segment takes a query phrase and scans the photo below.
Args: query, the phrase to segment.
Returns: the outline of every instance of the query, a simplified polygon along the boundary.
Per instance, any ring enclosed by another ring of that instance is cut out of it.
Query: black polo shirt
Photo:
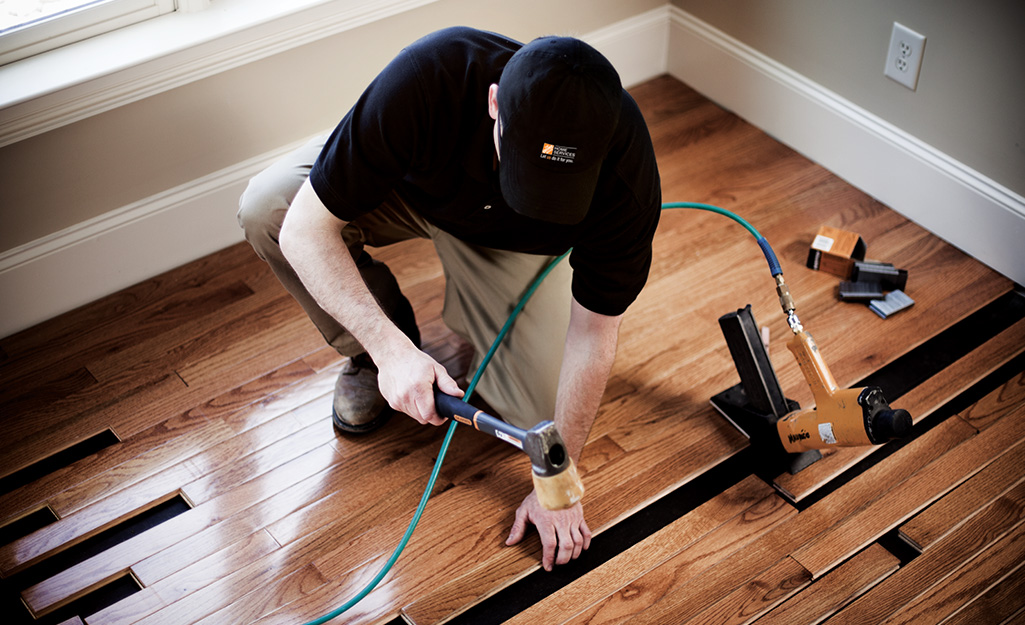
[[[310,174],[311,184],[325,206],[339,218],[348,222],[378,207],[393,188],[431,223],[462,240],[485,247],[553,256],[573,248],[569,260],[573,269],[572,292],[577,301],[592,312],[618,316],[634,301],[647,279],[651,258],[651,243],[660,215],[661,199],[659,175],[647,127],[634,100],[623,90],[621,115],[587,215],[579,224],[561,225],[523,217],[507,206],[500,191],[492,120],[488,114],[487,97],[490,84],[497,84],[507,61],[523,44],[497,34],[457,26],[428,35],[403,50],[375,79],[332,133]]]

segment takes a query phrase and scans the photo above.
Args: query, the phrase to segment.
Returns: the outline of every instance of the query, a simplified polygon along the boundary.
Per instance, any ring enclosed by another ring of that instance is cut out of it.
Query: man
[[[610,63],[591,47],[573,38],[547,37],[523,44],[493,33],[458,27],[433,33],[407,47],[376,78],[328,138],[315,141],[253,179],[240,202],[239,218],[250,243],[304,308],[329,343],[346,357],[336,385],[332,421],[341,432],[362,433],[378,428],[396,410],[424,424],[443,424],[433,405],[433,387],[459,397],[463,393],[442,366],[421,350],[414,313],[387,267],[371,258],[364,248],[419,237],[431,239],[444,267],[446,282],[444,321],[474,346],[478,362],[521,294],[552,257],[573,248],[569,261],[550,275],[519,319],[478,387],[480,395],[505,419],[523,428],[553,418],[574,460],[579,460],[614,360],[620,318],[646,281],[661,202],[657,166],[644,120]],[[519,507],[507,544],[519,543],[531,522],[542,537],[544,569],[570,561],[588,547],[591,535],[580,504],[556,512],[543,509],[532,492]]]

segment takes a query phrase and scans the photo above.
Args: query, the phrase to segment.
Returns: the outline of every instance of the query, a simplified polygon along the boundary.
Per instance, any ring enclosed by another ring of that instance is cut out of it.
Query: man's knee
[[[287,183],[274,176],[274,167],[260,173],[251,180],[240,198],[237,219],[246,239],[261,258],[265,258],[268,251],[278,247],[278,237],[282,223],[289,206],[290,197],[284,187]]]

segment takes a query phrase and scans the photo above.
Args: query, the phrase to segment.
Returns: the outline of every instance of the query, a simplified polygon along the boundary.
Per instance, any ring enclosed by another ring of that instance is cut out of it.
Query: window
[[[0,0],[0,65],[5,64],[135,23],[175,11],[176,0]]]

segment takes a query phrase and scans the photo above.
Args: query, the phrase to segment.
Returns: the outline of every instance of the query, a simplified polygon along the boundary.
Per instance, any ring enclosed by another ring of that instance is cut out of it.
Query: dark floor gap
[[[876,542],[888,551],[898,559],[900,568],[905,566],[919,556],[922,552],[901,537],[898,528],[895,528],[879,538]]]
[[[0,528],[0,545],[6,545],[35,531],[58,520],[56,515],[48,505],[7,524]]]
[[[3,580],[2,585],[13,589],[18,592],[34,585],[129,539],[191,509],[183,497],[179,494],[128,519],[94,536],[49,557],[34,565]]]
[[[15,472],[0,478],[0,495],[9,493],[34,481],[120,442],[115,433],[111,429],[106,429],[61,451],[49,456]]]

